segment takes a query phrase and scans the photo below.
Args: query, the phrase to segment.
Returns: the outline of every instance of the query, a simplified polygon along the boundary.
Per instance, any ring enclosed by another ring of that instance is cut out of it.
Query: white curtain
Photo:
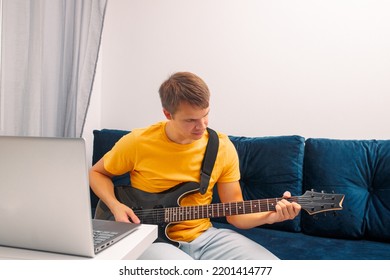
[[[18,135],[64,137],[81,137],[88,107],[96,68],[107,0],[3,0],[1,51],[1,76],[0,133],[4,135]]]

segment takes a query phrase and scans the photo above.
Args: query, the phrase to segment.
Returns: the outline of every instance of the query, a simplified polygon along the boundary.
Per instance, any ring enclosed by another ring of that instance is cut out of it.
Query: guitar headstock
[[[326,193],[322,192],[306,191],[303,195],[299,197],[298,202],[302,207],[306,211],[311,215],[316,214],[321,212],[341,210],[343,209],[342,204],[345,196],[342,194]]]

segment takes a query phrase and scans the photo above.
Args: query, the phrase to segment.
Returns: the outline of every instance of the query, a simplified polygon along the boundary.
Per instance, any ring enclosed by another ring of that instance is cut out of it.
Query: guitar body
[[[180,202],[183,197],[189,194],[197,192],[199,189],[199,184],[195,182],[184,182],[166,191],[158,193],[148,193],[130,186],[119,186],[114,188],[117,199],[122,203],[130,207],[140,219],[141,223],[158,225],[158,237],[157,242],[166,242],[176,245],[178,244],[167,237],[166,230],[169,223],[165,222],[160,210],[169,207],[175,207],[180,206]],[[100,200],[99,201],[96,208],[95,217],[96,219],[109,220],[114,220],[114,216],[104,202]],[[148,209],[153,209],[158,211],[148,211]]]

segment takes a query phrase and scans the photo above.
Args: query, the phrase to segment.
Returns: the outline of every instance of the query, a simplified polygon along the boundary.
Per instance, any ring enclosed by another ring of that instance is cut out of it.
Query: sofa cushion
[[[331,238],[309,235],[303,233],[299,233],[260,228],[244,229],[238,229],[229,224],[221,223],[215,223],[214,226],[218,228],[228,228],[242,234],[260,244],[278,257],[283,260],[390,260],[390,243],[366,240],[351,240]]]
[[[239,158],[241,176],[240,183],[245,200],[273,198],[281,197],[285,191],[290,191],[293,196],[300,196],[302,193],[302,184],[304,145],[304,138],[300,136],[281,136],[259,137],[245,137],[229,136],[237,150]],[[291,231],[300,231],[300,215],[293,220],[285,221],[285,222],[261,226],[263,227]],[[218,197],[216,193],[214,202],[218,201]]]
[[[336,217],[328,213],[318,214],[314,218],[305,214],[302,215],[302,229],[305,233],[321,236],[356,239],[368,236],[378,239],[390,239],[390,229],[384,225],[390,224],[390,162],[389,141],[363,140],[308,139],[305,144],[304,175],[304,183],[305,189],[312,189],[345,194],[342,211],[335,212]]]
[[[370,195],[370,199],[368,200],[367,209],[365,217],[366,225],[366,235],[368,238],[390,242],[390,164],[390,141],[381,140],[376,142],[375,148],[376,157],[371,183],[368,191]]]

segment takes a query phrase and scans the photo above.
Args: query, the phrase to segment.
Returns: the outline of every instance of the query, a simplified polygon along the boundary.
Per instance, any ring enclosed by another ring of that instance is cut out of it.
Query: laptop
[[[91,257],[110,246],[137,229],[139,224],[100,220],[92,219],[85,142],[83,138],[59,138],[12,136],[0,136],[0,245],[5,246]],[[98,238],[99,244],[95,244],[93,237],[98,232],[103,233],[103,237],[109,239],[104,241]]]

